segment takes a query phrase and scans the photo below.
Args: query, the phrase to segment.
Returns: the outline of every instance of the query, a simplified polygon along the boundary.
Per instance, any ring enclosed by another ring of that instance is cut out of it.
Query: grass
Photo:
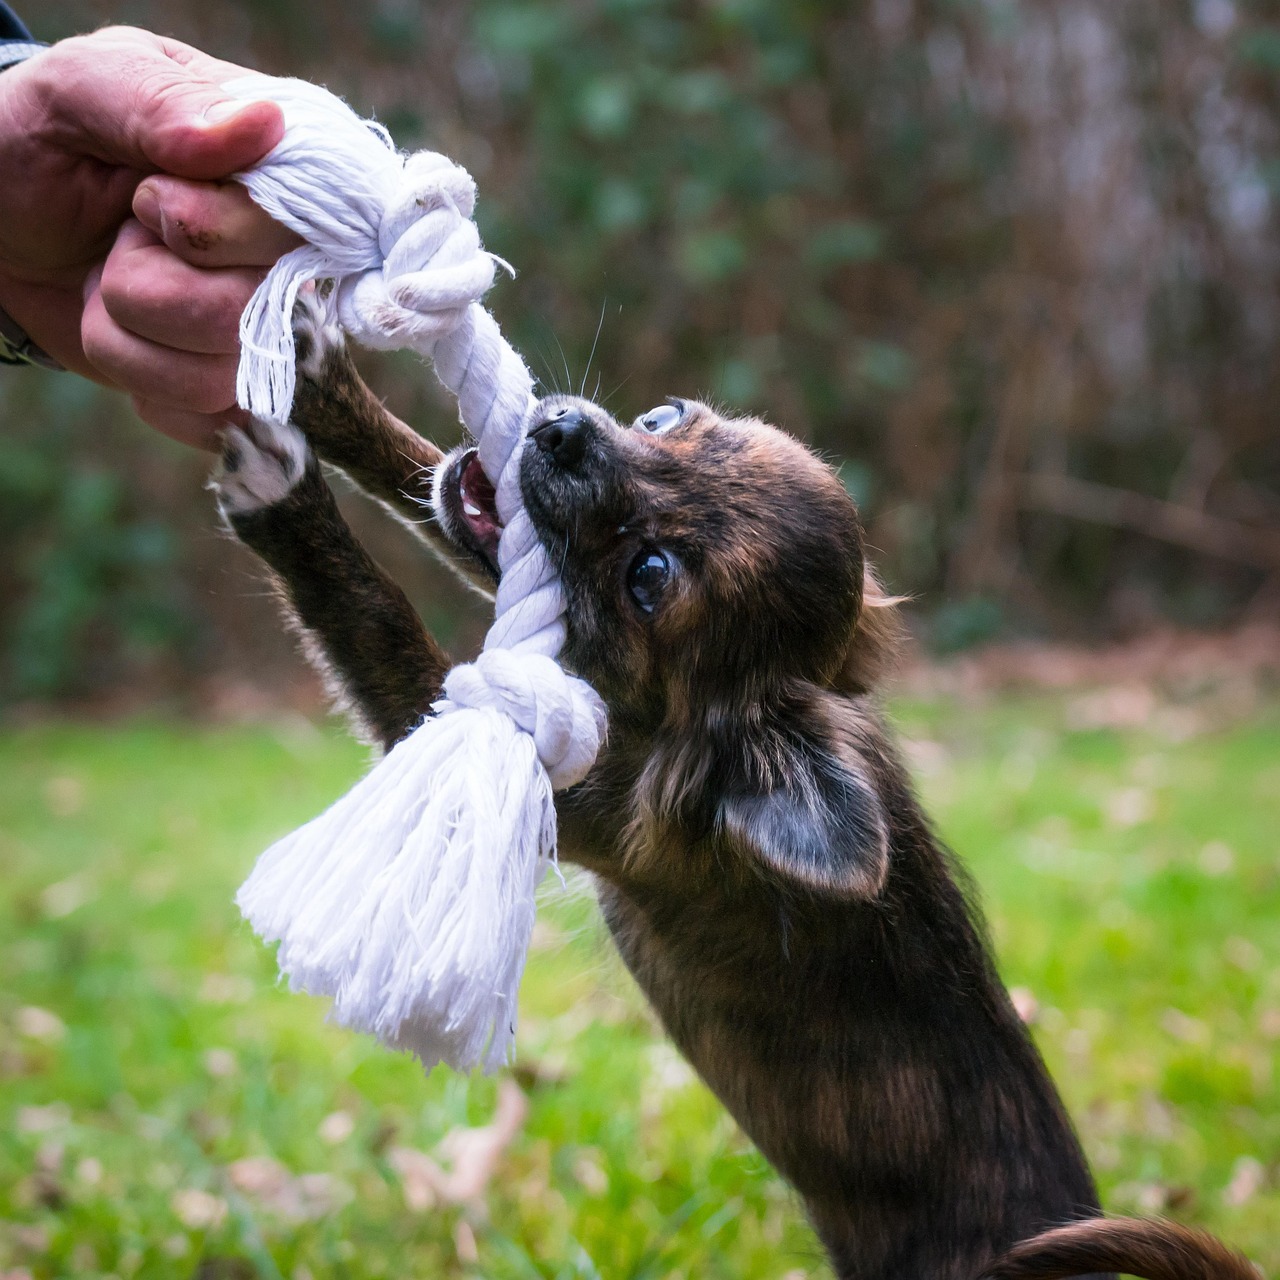
[[[258,850],[331,800],[362,767],[363,753],[340,734],[299,723],[236,729],[147,724],[11,729],[0,736],[0,1276],[319,1280],[323,1277],[769,1278],[828,1275],[791,1196],[664,1042],[610,950],[583,883],[549,889],[523,993],[520,1055],[530,1114],[485,1190],[457,1204],[422,1180],[423,1158],[467,1146],[495,1112],[496,1082],[434,1073],[324,1024],[321,1005],[274,988],[272,959],[238,920],[230,896]],[[897,708],[931,809],[980,882],[1005,976],[1034,1014],[1037,1036],[1080,1127],[1110,1210],[1166,1212],[1224,1235],[1271,1273],[1280,1272],[1280,1090],[1274,1066],[1280,1021],[1280,702],[1218,730],[1072,730],[1069,702],[1046,695],[970,706],[907,704]]]

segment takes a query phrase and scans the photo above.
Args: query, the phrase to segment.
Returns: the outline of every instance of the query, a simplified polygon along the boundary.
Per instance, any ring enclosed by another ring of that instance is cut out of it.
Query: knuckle
[[[167,273],[155,264],[134,259],[109,258],[104,267],[99,288],[104,308],[110,316],[128,329],[143,316],[152,315],[163,319],[181,301]]]
[[[98,288],[102,303],[108,314],[113,315],[126,308],[136,286],[134,275],[122,263],[119,257],[113,254],[108,256],[102,270]]]
[[[91,33],[78,38],[83,40],[104,43],[114,41],[134,41],[151,46],[154,42],[154,37],[142,29],[128,24],[116,23],[107,25]]]
[[[88,308],[84,313],[81,326],[81,345],[87,359],[101,371],[109,373],[114,372],[118,363],[114,327],[108,315],[103,311],[96,308]]]

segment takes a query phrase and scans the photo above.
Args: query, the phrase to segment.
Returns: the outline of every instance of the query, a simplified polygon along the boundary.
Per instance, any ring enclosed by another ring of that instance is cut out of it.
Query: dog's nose
[[[573,469],[581,462],[586,452],[588,421],[578,408],[566,407],[555,411],[549,418],[533,427],[529,434],[539,449],[550,456],[558,465],[566,469]]]

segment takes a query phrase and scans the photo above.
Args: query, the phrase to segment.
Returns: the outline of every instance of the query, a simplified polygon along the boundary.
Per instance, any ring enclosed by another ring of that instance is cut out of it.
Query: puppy
[[[1027,1278],[1123,1271],[1155,1278],[1256,1280],[1248,1263],[1213,1240],[1167,1223],[1101,1219],[1097,1193],[1061,1101],[1000,980],[963,872],[934,834],[887,729],[873,690],[897,642],[895,611],[865,561],[857,510],[834,473],[794,439],[756,419],[731,419],[696,401],[673,400],[623,427],[598,406],[570,396],[539,402],[522,458],[522,493],[535,528],[561,573],[568,605],[565,662],[598,689],[609,707],[609,743],[586,780],[558,796],[560,857],[594,872],[604,917],[623,958],[676,1044],[772,1164],[796,1188],[841,1280]],[[403,518],[477,586],[494,585],[500,521],[473,450],[443,455],[387,413],[361,383],[340,344],[302,318],[299,337],[307,353],[291,428],[229,431],[219,498],[232,530],[271,567],[290,621],[368,735],[388,748],[419,722],[439,692],[449,662],[402,595],[352,537],[321,474],[320,459],[339,467]]]

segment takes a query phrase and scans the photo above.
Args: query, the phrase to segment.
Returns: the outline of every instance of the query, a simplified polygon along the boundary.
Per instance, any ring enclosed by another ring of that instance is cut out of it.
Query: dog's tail
[[[1159,1219],[1095,1218],[1050,1230],[1014,1245],[987,1268],[980,1280],[1054,1280],[1112,1272],[1155,1280],[1259,1280],[1260,1274],[1244,1256],[1228,1247],[1209,1234]]]

